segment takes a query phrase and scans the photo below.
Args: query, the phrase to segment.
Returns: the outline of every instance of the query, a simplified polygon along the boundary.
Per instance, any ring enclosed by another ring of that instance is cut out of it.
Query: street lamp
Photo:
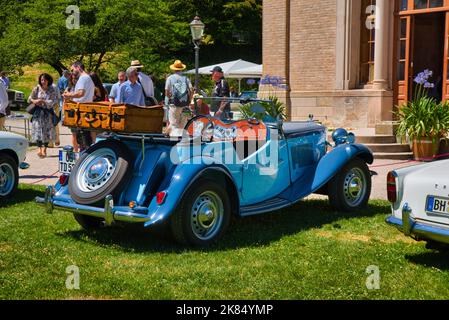
[[[192,37],[193,42],[195,50],[195,92],[198,93],[199,77],[199,54],[200,44],[204,33],[205,25],[203,24],[198,16],[196,16],[192,22],[191,21],[190,26]]]

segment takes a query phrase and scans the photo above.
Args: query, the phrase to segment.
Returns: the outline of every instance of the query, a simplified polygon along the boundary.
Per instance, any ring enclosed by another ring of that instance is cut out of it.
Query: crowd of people
[[[88,73],[82,62],[78,61],[72,64],[70,70],[65,70],[56,83],[50,74],[44,73],[39,75],[37,84],[33,89],[28,100],[29,106],[26,110],[32,114],[31,125],[32,140],[38,145],[38,157],[43,158],[47,157],[47,147],[60,146],[59,128],[58,124],[61,117],[61,112],[64,102],[68,100],[81,103],[98,102],[108,101],[113,103],[145,106],[164,105],[166,113],[164,120],[167,124],[166,134],[172,136],[181,136],[184,128],[189,119],[193,115],[209,115],[212,110],[219,119],[225,119],[230,117],[230,103],[225,101],[212,101],[211,105],[206,104],[200,95],[195,91],[189,78],[183,74],[187,66],[177,59],[170,67],[172,74],[166,78],[164,100],[159,103],[155,97],[154,83],[151,77],[147,75],[142,71],[144,67],[139,60],[134,60],[126,71],[120,71],[117,76],[117,82],[112,85],[109,95],[97,73]],[[224,77],[223,69],[217,66],[210,72],[215,85],[212,97],[230,97],[233,93]],[[94,142],[96,138],[95,132],[77,129],[72,129],[72,142],[75,153],[80,151]],[[8,111],[8,97],[6,91],[10,84],[9,80],[4,72],[0,72],[0,130],[2,130]]]

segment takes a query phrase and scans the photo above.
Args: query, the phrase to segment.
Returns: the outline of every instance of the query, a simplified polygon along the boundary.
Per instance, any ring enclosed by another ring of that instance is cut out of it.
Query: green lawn
[[[59,78],[58,73],[50,66],[46,64],[36,64],[31,66],[27,66],[22,68],[23,74],[19,76],[19,75],[11,76],[11,89],[12,89],[24,92],[26,98],[27,100],[32,90],[38,83],[38,79],[39,75],[43,73],[47,73],[51,75],[56,83]]]
[[[0,208],[0,299],[381,299],[449,299],[449,255],[426,250],[423,243],[415,243],[385,224],[384,220],[389,210],[388,203],[374,200],[367,211],[359,214],[344,214],[331,211],[326,201],[307,201],[281,212],[250,218],[235,220],[226,236],[218,246],[205,251],[183,248],[154,233],[137,229],[109,229],[93,234],[82,231],[71,215],[60,212],[50,216],[32,202],[34,197],[43,193],[43,187],[21,186],[17,196]],[[381,274],[380,290],[366,290],[366,268],[371,265],[379,266]],[[76,265],[80,270],[80,290],[66,290],[66,267]]]

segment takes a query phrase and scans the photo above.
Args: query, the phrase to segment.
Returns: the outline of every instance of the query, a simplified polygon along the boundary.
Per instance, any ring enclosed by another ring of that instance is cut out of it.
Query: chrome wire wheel
[[[1,164],[0,165],[0,196],[7,196],[13,191],[15,184],[15,171],[13,167],[8,163],[3,163]]]
[[[191,211],[191,227],[194,234],[199,240],[206,241],[212,239],[219,233],[223,223],[224,211],[223,203],[220,197],[217,193],[210,191],[206,191],[197,197],[193,204]]]
[[[344,194],[345,200],[350,207],[356,207],[360,205],[363,201],[365,197],[367,190],[367,184],[366,177],[364,173],[361,169],[356,167],[348,171],[344,179]]]
[[[75,178],[79,189],[84,192],[93,192],[103,187],[112,177],[116,169],[117,161],[117,156],[113,150],[106,148],[102,148],[91,153],[83,162]]]

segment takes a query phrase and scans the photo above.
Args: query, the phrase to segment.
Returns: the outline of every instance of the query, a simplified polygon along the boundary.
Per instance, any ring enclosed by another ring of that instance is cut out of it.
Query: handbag
[[[31,114],[29,115],[34,115],[34,113],[36,110],[36,105],[34,104],[30,104],[26,109],[27,113]]]
[[[36,110],[36,105],[33,103],[29,105],[26,109],[27,113],[31,114],[29,115],[34,115],[34,114]],[[37,93],[36,95],[40,94],[39,93],[39,87],[37,87]]]

